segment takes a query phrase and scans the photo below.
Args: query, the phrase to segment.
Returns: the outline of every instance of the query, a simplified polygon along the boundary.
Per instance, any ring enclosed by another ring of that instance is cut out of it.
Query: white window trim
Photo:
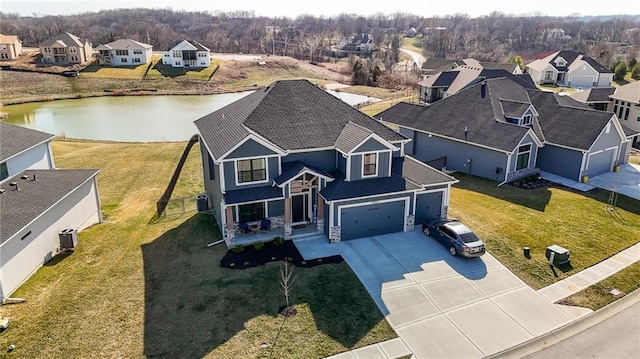
[[[364,179],[365,178],[371,178],[378,177],[379,172],[380,152],[376,151],[374,152],[367,152],[359,153],[362,155],[361,164],[361,173],[360,171],[361,176],[360,177]],[[374,154],[376,159],[375,166],[375,174],[367,175],[366,176],[364,172],[365,162],[365,156],[368,155],[372,155],[370,154]]]
[[[531,114],[527,114],[523,116],[521,124],[524,126],[527,126],[532,124],[533,120],[533,115]],[[528,123],[527,121],[528,118]]]
[[[235,207],[234,208],[235,212],[236,223],[240,223],[239,212],[239,206],[244,205],[248,205],[258,203],[264,203],[264,217],[262,218],[268,218],[268,202],[270,201],[264,200],[260,200],[258,201],[246,202],[235,204],[230,205]],[[254,222],[246,222],[249,223],[258,222],[256,221],[252,221]]]
[[[522,154],[528,153],[529,155],[527,166],[520,169],[525,169],[530,167],[532,156],[531,157],[533,146],[531,142],[527,142],[529,143],[524,143],[519,145],[517,150],[516,153],[516,164],[515,168],[517,172],[518,170],[518,157]],[[526,146],[528,145],[530,146],[528,151],[526,151],[520,152],[520,147]]]
[[[249,185],[260,184],[269,182],[269,164],[268,157],[262,156],[253,157],[238,159],[234,160],[234,169],[235,185],[238,187]],[[240,183],[238,176],[238,161],[253,160],[255,159],[263,159],[265,162],[265,180],[258,181],[244,182]]]

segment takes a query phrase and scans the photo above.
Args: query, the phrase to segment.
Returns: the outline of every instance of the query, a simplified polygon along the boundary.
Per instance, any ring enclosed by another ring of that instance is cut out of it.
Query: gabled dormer
[[[500,101],[502,108],[504,118],[506,122],[514,124],[521,126],[531,127],[534,121],[538,116],[538,113],[533,105],[529,103],[504,100]]]
[[[353,181],[367,179],[387,177],[391,177],[391,163],[393,151],[399,151],[400,149],[368,129],[350,121],[344,128],[337,140],[335,146],[338,153],[338,167],[345,175],[345,181]]]
[[[567,60],[560,56],[558,56],[554,61],[555,66],[558,67],[564,67],[568,66]]]

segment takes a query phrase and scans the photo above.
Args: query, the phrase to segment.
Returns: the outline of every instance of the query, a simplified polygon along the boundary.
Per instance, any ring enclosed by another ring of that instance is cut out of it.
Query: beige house
[[[151,61],[152,55],[152,45],[143,43],[130,39],[120,39],[107,44],[101,44],[95,48],[98,54],[98,60],[100,65],[125,66],[136,66],[141,64],[145,64]]]
[[[93,51],[92,45],[88,40],[79,38],[72,34],[66,32],[60,34],[45,41],[39,46],[42,57],[42,62],[48,64],[80,64],[86,62],[91,58]]]
[[[22,42],[17,36],[13,35],[6,35],[0,34],[0,61],[5,61],[12,60],[18,57],[22,52]]]
[[[613,94],[609,96],[611,100],[608,110],[614,112],[619,119],[621,124],[633,130],[637,133],[640,132],[640,81],[635,81],[622,86],[618,87]],[[635,148],[640,147],[640,140],[636,136],[633,144]]]
[[[536,84],[543,84],[562,85],[575,88],[595,88],[610,87],[613,79],[613,72],[592,58],[574,51],[570,51],[563,50],[554,53],[542,59],[536,60],[526,65],[527,71]]]

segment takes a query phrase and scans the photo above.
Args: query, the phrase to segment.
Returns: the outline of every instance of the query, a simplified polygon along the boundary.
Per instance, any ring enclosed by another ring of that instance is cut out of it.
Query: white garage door
[[[583,88],[589,88],[593,87],[593,83],[596,79],[592,76],[572,76],[571,81],[571,85],[569,86],[576,88],[578,87]]]

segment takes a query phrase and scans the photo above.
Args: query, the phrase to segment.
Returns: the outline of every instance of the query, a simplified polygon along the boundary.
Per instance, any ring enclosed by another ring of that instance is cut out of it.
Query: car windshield
[[[459,234],[460,238],[462,239],[464,243],[470,243],[474,242],[479,241],[479,239],[474,233],[470,232],[466,233]]]

